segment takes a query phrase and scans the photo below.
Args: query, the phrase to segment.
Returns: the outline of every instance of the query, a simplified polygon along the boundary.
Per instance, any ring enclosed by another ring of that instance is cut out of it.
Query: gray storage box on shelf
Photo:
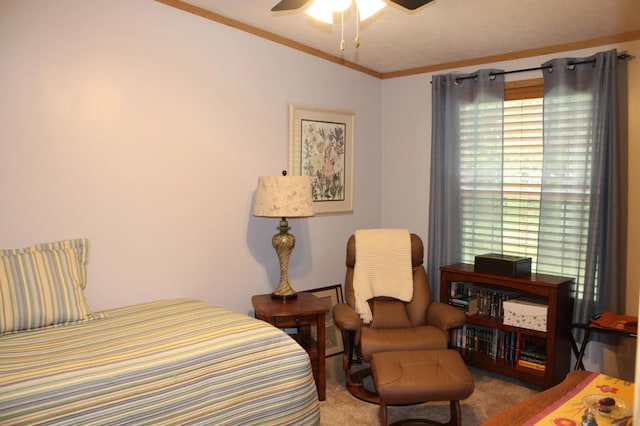
[[[475,257],[474,271],[480,273],[484,273],[514,277],[531,273],[531,268],[532,258],[528,257],[522,257],[507,255],[496,253],[488,253],[490,254],[479,255]]]

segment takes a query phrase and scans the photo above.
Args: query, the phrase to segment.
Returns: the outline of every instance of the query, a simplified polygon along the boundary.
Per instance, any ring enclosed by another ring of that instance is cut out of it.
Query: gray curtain
[[[472,74],[463,74],[435,75],[432,80],[432,135],[430,185],[430,206],[427,263],[426,268],[435,300],[439,299],[440,266],[461,262],[461,232],[460,161],[461,139],[471,140],[472,149],[485,150],[495,156],[495,143],[502,147],[502,107],[504,95],[504,79],[502,75],[496,76],[490,74],[502,71],[486,69]],[[480,135],[475,134],[476,129],[470,128],[460,129],[460,115],[463,110],[476,114],[477,120],[486,126],[486,120],[493,120],[495,125],[495,134],[499,134],[499,138],[492,136]],[[489,185],[493,185],[497,175],[501,176],[501,170],[497,170],[493,175],[480,177]],[[496,198],[493,202],[502,203]]]
[[[624,312],[625,272],[626,162],[626,144],[621,136],[618,84],[618,62],[616,49],[585,58],[567,58],[553,60],[542,65],[550,68],[544,71],[544,153],[540,229],[538,253],[538,272],[552,265],[571,272],[577,267],[580,272],[574,275],[579,289],[575,294],[574,321],[585,322],[593,315],[606,309],[620,313]],[[584,231],[580,241],[560,236],[558,228],[580,226]],[[582,255],[568,260],[562,253],[575,252],[576,246],[582,246]]]

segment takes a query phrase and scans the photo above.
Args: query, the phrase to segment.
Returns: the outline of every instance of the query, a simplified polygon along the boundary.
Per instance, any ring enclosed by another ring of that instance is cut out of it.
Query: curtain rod
[[[490,72],[489,76],[495,76],[516,73],[548,69],[552,68],[552,65],[546,65],[548,66],[543,66],[531,68],[506,71],[491,73]],[[568,65],[572,66],[590,63],[595,63],[595,58],[589,60],[574,62],[570,62]],[[455,81],[458,82],[469,79],[473,79],[477,78],[477,74],[469,75],[470,76],[456,78]],[[631,58],[631,55],[624,53],[617,56],[618,60],[626,60]]]

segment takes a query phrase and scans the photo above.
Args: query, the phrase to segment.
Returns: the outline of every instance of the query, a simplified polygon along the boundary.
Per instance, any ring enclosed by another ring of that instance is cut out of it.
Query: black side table
[[[624,329],[610,328],[604,328],[593,324],[593,322],[598,320],[603,314],[598,314],[593,317],[589,323],[574,323],[571,327],[571,343],[572,349],[576,357],[576,362],[573,370],[585,370],[583,359],[588,342],[589,343],[592,333],[600,333],[624,337],[637,338],[637,320],[636,323],[636,332]],[[578,346],[573,333],[574,329],[581,329],[585,331],[579,348]]]

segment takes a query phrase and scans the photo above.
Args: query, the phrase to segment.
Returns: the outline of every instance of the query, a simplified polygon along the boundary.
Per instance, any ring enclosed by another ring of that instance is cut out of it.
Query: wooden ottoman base
[[[387,425],[387,405],[410,405],[433,401],[450,401],[450,421],[444,424],[461,426],[461,418],[459,401],[468,397],[472,394],[474,387],[473,377],[458,352],[454,350],[446,349],[442,350],[387,352],[373,354],[371,362],[374,383],[380,399],[380,422],[383,426]],[[395,423],[400,424],[414,423],[443,424],[432,421],[420,419],[411,419]]]

